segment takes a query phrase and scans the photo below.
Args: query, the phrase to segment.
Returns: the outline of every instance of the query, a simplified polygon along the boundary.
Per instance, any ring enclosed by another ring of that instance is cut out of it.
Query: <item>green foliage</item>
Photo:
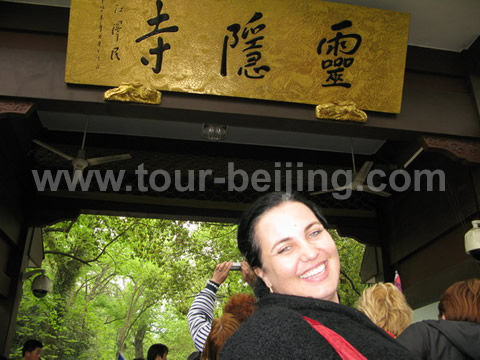
[[[206,280],[210,278],[217,263],[226,260],[242,261],[236,246],[236,226],[229,224],[199,223],[152,219],[82,215],[73,222],[65,222],[43,229],[46,256],[43,265],[47,275],[52,279],[53,293],[41,299],[35,298],[30,291],[31,279],[24,283],[24,293],[17,317],[17,329],[12,348],[11,358],[19,358],[22,343],[29,338],[38,338],[45,344],[42,359],[80,360],[85,359],[114,359],[118,351],[122,351],[129,360],[137,357],[136,350],[145,356],[150,345],[158,342],[166,344],[170,349],[169,360],[184,359],[195,350],[188,329],[186,314],[195,296],[205,285]],[[358,297],[351,284],[360,292],[363,288],[358,275],[364,246],[351,239],[342,238],[333,232],[341,256],[342,268],[349,278],[342,275],[339,288],[342,303],[352,305]],[[228,297],[235,293],[251,291],[238,272],[232,272],[219,290],[216,316]]]
[[[169,349],[168,359],[186,360],[189,354],[195,351],[195,348],[189,332],[188,324],[186,316],[178,315],[174,310],[166,308],[157,321],[157,326],[153,326],[154,331],[150,332],[149,339],[145,343],[145,357],[149,346],[155,343],[162,343],[167,345]]]
[[[341,303],[348,306],[355,306],[356,302],[366,285],[361,283],[360,275],[360,271],[365,245],[362,244],[353,239],[340,236],[335,229],[330,231],[330,232],[336,243],[340,256],[341,272],[338,290]]]

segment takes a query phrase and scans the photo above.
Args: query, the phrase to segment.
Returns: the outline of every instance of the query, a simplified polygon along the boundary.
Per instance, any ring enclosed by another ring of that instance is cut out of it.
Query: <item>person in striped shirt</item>
[[[227,278],[233,263],[230,261],[217,264],[211,279],[207,281],[206,287],[197,295],[188,312],[187,317],[190,331],[193,342],[197,351],[201,352],[210,333],[214,316],[214,309],[216,298],[216,294],[220,286]],[[224,311],[232,313],[242,321],[253,312],[253,304],[255,300],[253,296],[248,294],[238,294],[233,296],[225,306]],[[256,278],[256,276],[245,261],[241,263],[241,270],[243,279],[252,286]],[[231,305],[240,299],[248,299],[252,306],[250,310],[246,310],[243,315],[236,314],[235,311],[230,309],[239,308]]]

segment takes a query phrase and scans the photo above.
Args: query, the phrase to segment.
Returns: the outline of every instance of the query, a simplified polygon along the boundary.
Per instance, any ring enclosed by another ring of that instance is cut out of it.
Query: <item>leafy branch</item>
[[[107,248],[108,247],[120,238],[135,225],[136,225],[140,222],[136,221],[131,224],[125,229],[104,246],[100,253],[94,258],[89,260],[85,260],[73,255],[63,252],[58,251],[48,250],[43,253],[48,254],[60,255],[69,257],[86,265],[90,266],[90,263],[95,262],[104,254]]]

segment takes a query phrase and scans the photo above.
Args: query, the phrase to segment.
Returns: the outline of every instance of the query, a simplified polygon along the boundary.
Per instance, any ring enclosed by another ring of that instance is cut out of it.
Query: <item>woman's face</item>
[[[255,228],[256,237],[260,247],[260,255],[263,266],[254,270],[275,293],[285,294],[308,297],[338,302],[337,291],[340,269],[339,255],[335,244],[331,236],[314,214],[307,206],[299,202],[289,201],[281,204],[269,210],[260,217]]]

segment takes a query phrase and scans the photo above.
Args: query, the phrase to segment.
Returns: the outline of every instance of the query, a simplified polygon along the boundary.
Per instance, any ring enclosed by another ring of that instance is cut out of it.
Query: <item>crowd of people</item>
[[[340,273],[340,260],[336,245],[328,231],[328,224],[317,205],[296,193],[274,192],[262,196],[245,211],[239,222],[237,236],[238,247],[245,260],[241,264],[242,277],[252,287],[254,295],[247,293],[233,295],[226,303],[220,316],[214,316],[217,292],[231,271],[232,262],[222,262],[216,266],[212,276],[195,298],[187,314],[190,333],[196,350],[187,360],[282,359],[434,359],[463,360],[480,359],[480,279],[462,280],[451,285],[439,298],[439,320],[427,320],[411,324],[413,313],[403,293],[391,283],[378,283],[366,289],[361,295],[355,308],[340,304],[337,290]],[[41,342],[31,342],[23,348],[24,360],[39,360],[42,348]],[[162,344],[154,344],[149,348],[147,360],[167,360],[168,348]]]
[[[339,359],[480,359],[480,279],[471,279],[457,282],[448,288],[439,299],[439,319],[411,324],[413,312],[404,294],[392,283],[378,283],[366,289],[358,299],[357,310],[340,304],[337,290],[340,272],[340,260],[335,243],[327,230],[328,223],[315,203],[309,201],[298,194],[277,192],[262,196],[243,214],[239,222],[237,235],[238,247],[246,261],[242,266],[256,274],[256,280],[253,287],[257,300],[251,315],[246,321],[238,322],[217,343],[214,352],[210,352],[208,341],[199,343],[194,321],[189,318],[191,333],[201,359]],[[216,322],[211,309],[204,317],[210,325]],[[230,262],[217,265],[216,271],[229,271]],[[216,337],[217,330],[212,327],[209,334],[203,333],[203,338]],[[212,297],[226,276],[211,288]],[[192,315],[198,306],[199,293],[191,309]],[[229,314],[224,310],[222,317]]]

